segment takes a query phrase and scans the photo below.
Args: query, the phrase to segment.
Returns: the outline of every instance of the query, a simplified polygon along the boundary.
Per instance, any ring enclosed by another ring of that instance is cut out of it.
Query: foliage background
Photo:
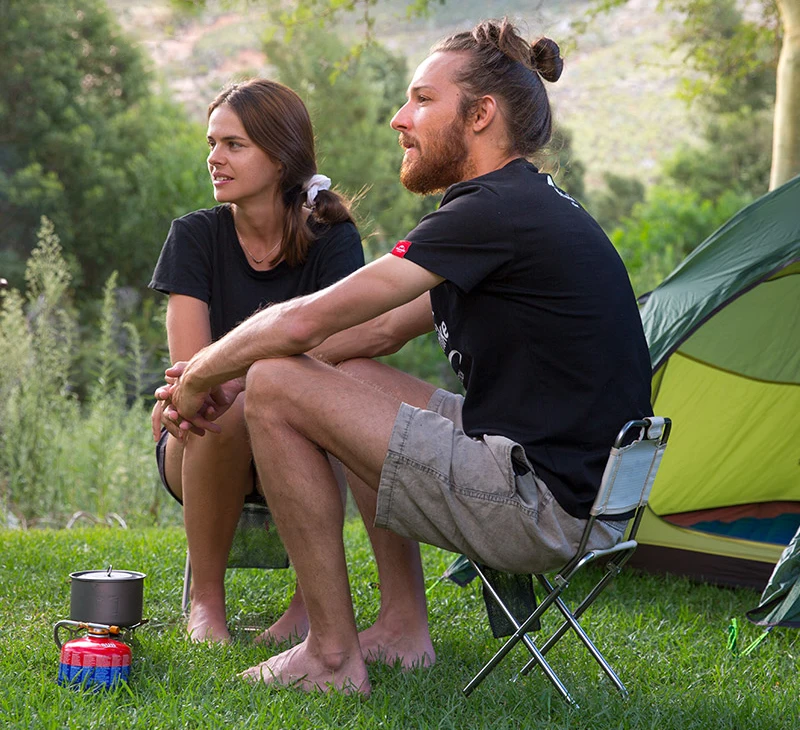
[[[778,28],[773,0],[747,4],[736,0],[603,0],[609,14],[593,18],[597,3],[585,0],[437,3],[410,4],[404,0],[356,3],[357,11],[330,23],[281,24],[289,7],[265,0],[0,0],[0,175],[0,275],[12,284],[0,300],[0,496],[4,513],[21,522],[62,524],[72,511],[82,509],[101,515],[120,510],[133,523],[176,518],[158,491],[147,419],[150,395],[167,363],[162,297],[145,288],[172,218],[214,203],[205,168],[204,107],[225,82],[259,74],[275,76],[299,91],[308,105],[317,130],[319,167],[347,194],[359,199],[356,210],[368,258],[381,255],[438,201],[410,195],[396,179],[401,153],[388,121],[402,101],[411,70],[438,36],[469,26],[480,16],[508,12],[532,35],[542,31],[560,40],[568,63],[562,81],[550,87],[558,124],[553,143],[538,162],[595,215],[620,251],[639,295],[654,287],[689,252],[734,212],[767,189]],[[388,362],[445,387],[459,388],[432,336],[412,342]],[[317,0],[302,6],[306,12],[326,5]]]

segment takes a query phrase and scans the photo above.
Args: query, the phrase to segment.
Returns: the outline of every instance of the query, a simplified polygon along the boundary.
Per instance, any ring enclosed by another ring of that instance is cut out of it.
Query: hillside
[[[657,0],[635,0],[596,21],[589,32],[577,35],[570,23],[582,19],[588,0],[567,0],[546,3],[541,0],[465,0],[437,5],[430,18],[405,21],[403,0],[382,1],[376,12],[378,37],[385,45],[408,58],[410,69],[421,60],[434,40],[451,32],[469,27],[482,17],[494,17],[507,13],[534,35],[545,34],[560,42],[567,63],[561,80],[549,88],[559,122],[573,130],[575,154],[587,167],[587,183],[591,188],[600,184],[603,171],[637,175],[646,182],[652,182],[660,160],[669,154],[676,144],[691,138],[690,114],[685,104],[674,96],[682,66],[682,57],[669,49],[670,18],[656,10]],[[203,120],[207,103],[221,86],[236,76],[270,74],[269,62],[261,49],[260,39],[269,22],[256,3],[238,5],[210,0],[206,12],[191,17],[177,13],[166,0],[106,0],[122,25],[147,50],[168,89],[196,120]],[[352,20],[343,34],[360,32],[358,20]]]

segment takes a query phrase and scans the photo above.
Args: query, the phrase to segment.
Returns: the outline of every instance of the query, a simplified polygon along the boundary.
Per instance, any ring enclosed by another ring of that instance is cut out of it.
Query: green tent
[[[748,619],[757,624],[769,627],[784,626],[800,628],[800,529],[784,551],[775,567],[758,606],[747,613]]]
[[[743,209],[697,248],[647,298],[641,312],[653,366],[653,411],[673,419],[673,430],[639,535],[640,547],[631,563],[643,569],[688,575],[711,583],[764,587],[778,558],[800,525],[800,180],[799,176]]]

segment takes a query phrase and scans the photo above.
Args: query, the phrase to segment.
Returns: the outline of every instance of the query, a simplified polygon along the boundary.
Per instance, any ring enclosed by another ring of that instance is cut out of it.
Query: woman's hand
[[[153,437],[155,442],[158,442],[161,432],[162,426],[167,426],[162,422],[166,401],[157,399],[151,413],[151,426]]]
[[[200,404],[193,414],[194,418],[186,419],[180,414],[177,399],[185,400],[187,389],[180,381],[181,376],[186,368],[187,362],[177,362],[165,371],[166,384],[158,388],[154,394],[157,402],[151,415],[151,425],[155,439],[157,440],[162,426],[173,436],[182,440],[189,431],[203,437],[207,429],[216,432],[221,430],[219,426],[206,421],[203,417],[205,397],[201,394]],[[187,411],[192,408],[188,405]]]
[[[219,433],[222,427],[213,422],[227,411],[245,387],[245,377],[237,378],[217,386],[207,393],[194,393],[187,382],[181,379],[188,363],[180,361],[165,371],[165,378],[167,383],[156,390],[155,395],[158,401],[151,417],[154,436],[157,440],[162,425],[176,438],[183,439],[187,431],[203,436],[207,430]],[[192,412],[190,416],[181,415]]]

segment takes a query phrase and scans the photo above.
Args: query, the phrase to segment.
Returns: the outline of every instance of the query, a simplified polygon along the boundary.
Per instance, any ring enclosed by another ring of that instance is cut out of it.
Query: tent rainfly
[[[670,572],[721,585],[747,585],[762,590],[781,554],[800,526],[800,175],[743,209],[699,246],[649,295],[641,310],[653,367],[653,411],[671,418],[675,426],[638,537],[640,546],[630,564],[655,572]]]

